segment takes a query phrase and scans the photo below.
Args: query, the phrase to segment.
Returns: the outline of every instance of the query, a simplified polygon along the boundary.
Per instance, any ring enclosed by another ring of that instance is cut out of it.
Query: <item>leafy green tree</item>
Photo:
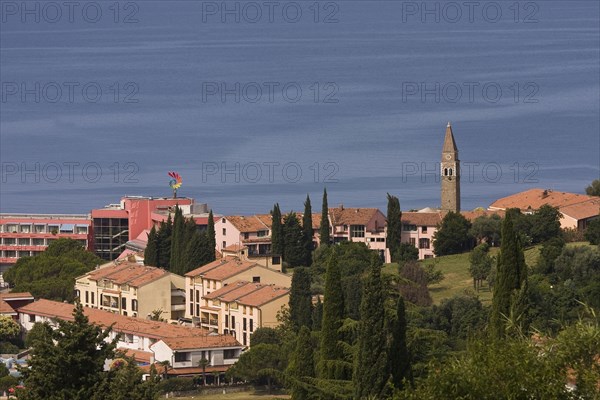
[[[276,203],[273,208],[271,212],[272,220],[271,236],[272,240],[272,252],[275,254],[284,255],[284,235],[282,221],[282,217],[280,209],[279,204]]]
[[[158,265],[165,269],[170,270],[171,266],[170,264],[171,254],[171,238],[173,229],[173,225],[171,215],[169,212],[166,222],[161,222],[157,235],[158,259]]]
[[[389,352],[392,381],[396,389],[403,389],[405,380],[411,382],[412,380],[411,366],[406,337],[407,326],[406,313],[404,300],[401,295],[398,299],[397,304],[395,319],[392,324],[391,343]]]
[[[153,226],[148,234],[148,238],[147,245],[144,252],[144,264],[150,266],[158,266],[158,249],[157,236],[157,232],[154,226]]]
[[[182,210],[176,205],[173,223],[173,228],[171,238],[170,269],[174,273],[182,275],[185,268],[185,247],[186,225]]]
[[[494,286],[491,317],[490,318],[490,327],[492,336],[499,338],[505,336],[506,326],[506,320],[511,314],[511,309],[515,303],[515,298],[514,294],[520,290],[527,278],[527,267],[525,263],[523,251],[521,247],[519,238],[514,230],[511,216],[507,215],[504,220],[502,228],[502,242],[498,259],[497,268],[497,282]]]
[[[556,258],[554,265],[557,279],[559,285],[567,286],[577,293],[577,297],[589,305],[596,308],[600,308],[600,249],[587,246],[578,246],[576,247],[565,247],[560,256]]]
[[[320,377],[324,379],[341,379],[345,377],[346,371],[341,367],[337,367],[344,356],[343,350],[338,342],[342,340],[340,330],[344,316],[344,300],[342,294],[341,277],[341,273],[335,250],[331,255],[328,264],[326,276],[321,332],[320,359],[318,368]]]
[[[20,333],[20,327],[18,323],[10,317],[5,315],[0,315],[0,341],[8,340],[16,338]]]
[[[154,366],[150,367],[150,377],[146,382],[142,381],[142,372],[135,361],[131,358],[117,353],[118,358],[114,360],[110,369],[103,377],[102,381],[98,384],[91,400],[152,400],[158,398],[158,383],[159,379]]]
[[[301,326],[306,326],[310,328],[312,324],[312,298],[310,290],[311,278],[308,269],[299,267],[294,269],[291,286],[289,305],[290,309],[290,317],[296,331],[300,330]]]
[[[74,297],[74,286],[76,277],[83,275],[92,270],[104,261],[85,249],[75,240],[62,238],[53,241],[43,253],[34,257],[28,257],[20,258],[15,265],[4,274],[4,279],[12,285],[15,292],[31,292],[34,297],[60,301],[72,301]]]
[[[560,219],[562,215],[557,207],[553,207],[546,204],[540,207],[534,214],[529,216],[532,222],[531,225],[531,236],[534,243],[541,243],[550,239],[563,236],[561,228]]]
[[[411,261],[413,262],[408,262],[399,268],[399,279],[398,289],[401,295],[405,300],[410,302],[419,306],[430,306],[432,302],[431,296],[427,287],[428,283],[427,275],[422,267],[417,262]]]
[[[273,328],[267,327],[262,327],[256,329],[250,338],[251,342],[251,346],[255,346],[259,344],[264,344],[281,345],[281,339],[277,330]]]
[[[51,326],[46,322],[43,323],[37,322],[32,327],[27,333],[25,340],[25,344],[28,349],[34,347],[36,341],[44,342],[50,340],[53,331]]]
[[[586,229],[584,236],[586,240],[590,242],[590,244],[596,245],[600,245],[600,218],[597,218],[591,221],[590,221]]]
[[[536,267],[536,271],[546,275],[554,273],[554,263],[556,259],[561,253],[565,245],[565,240],[561,237],[555,237],[545,241],[540,249],[540,255],[538,259]]]
[[[306,261],[304,256],[305,250],[302,233],[302,229],[299,223],[297,216],[294,212],[290,212],[285,216],[283,221],[284,243],[284,260],[289,266],[294,267],[302,265]]]
[[[398,256],[397,252],[401,244],[401,234],[402,228],[400,203],[398,198],[387,193],[387,230],[386,245],[394,262],[400,262],[393,257]]]
[[[312,329],[315,331],[320,331],[321,329],[323,314],[323,304],[321,300],[321,296],[317,296],[317,302],[314,307],[313,309],[312,322]]]
[[[286,371],[290,381],[291,391],[292,398],[296,400],[307,400],[311,398],[308,387],[305,381],[307,377],[315,378],[313,343],[312,342],[310,329],[304,324],[300,330],[298,336],[295,349],[292,355],[287,371]]]
[[[203,386],[206,386],[206,367],[210,365],[210,361],[207,358],[203,357],[198,361],[198,365],[201,369],[202,367],[202,376]]]
[[[327,192],[324,188],[322,203],[321,215],[320,230],[319,232],[320,236],[320,245],[327,245],[331,243],[330,234],[330,225],[328,215],[328,207]]]
[[[600,179],[596,179],[587,187],[586,188],[586,194],[592,196],[600,196]]]
[[[444,217],[439,228],[434,234],[434,252],[436,256],[440,256],[461,253],[470,250],[473,242],[469,232],[471,227],[470,223],[462,214],[453,212],[448,212]]]
[[[5,375],[5,376],[0,377],[0,395],[4,392],[8,392],[10,388],[14,388],[19,384],[19,380],[13,376],[9,375]]]
[[[485,215],[476,218],[472,223],[470,234],[479,243],[485,242],[492,246],[496,246],[500,243],[502,219],[499,215],[495,214],[489,216]]]
[[[215,250],[216,252],[216,236],[214,218],[212,208],[209,213],[206,234],[207,241],[206,245],[207,249],[206,261],[205,264],[210,262],[215,261],[216,257]]]
[[[111,332],[110,328],[103,331],[100,327],[90,324],[83,312],[83,306],[77,302],[73,314],[73,321],[58,321],[58,327],[47,340],[36,340],[32,342],[31,357],[28,363],[28,368],[21,369],[26,389],[19,395],[19,399],[32,400],[44,399],[53,400],[66,399],[81,400],[93,398],[104,377],[103,369],[105,360],[114,358],[117,338],[107,341]]]
[[[304,204],[304,212],[302,220],[302,233],[304,248],[304,257],[303,265],[309,267],[312,262],[313,240],[312,213],[312,210],[310,198],[308,195]]]
[[[470,263],[469,272],[473,280],[473,285],[475,290],[479,290],[483,280],[486,280],[492,268],[493,262],[493,258],[489,254],[489,246],[487,242],[484,242],[475,247],[469,257]]]
[[[226,375],[230,378],[235,378],[242,379],[257,384],[266,383],[270,392],[275,382],[281,382],[283,377],[282,372],[287,366],[286,359],[279,346],[262,343],[252,347],[241,355],[238,361],[228,370]]]
[[[381,265],[376,258],[372,263],[371,270],[365,283],[360,310],[361,318],[359,322],[357,352],[354,362],[353,380],[355,391],[354,399],[384,398],[384,392],[389,376],[389,369],[387,348],[387,336],[384,328],[385,316],[385,295],[381,278]]]
[[[400,243],[394,254],[396,254],[392,258],[393,261],[398,263],[403,264],[409,261],[417,261],[419,256],[419,251],[416,246],[409,243]]]

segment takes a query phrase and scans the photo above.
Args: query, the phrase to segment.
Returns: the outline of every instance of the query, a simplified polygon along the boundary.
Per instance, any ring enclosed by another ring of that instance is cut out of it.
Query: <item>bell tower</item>
[[[442,151],[441,168],[441,210],[447,211],[460,212],[460,162],[458,158],[458,150],[454,138],[450,122],[448,122]]]

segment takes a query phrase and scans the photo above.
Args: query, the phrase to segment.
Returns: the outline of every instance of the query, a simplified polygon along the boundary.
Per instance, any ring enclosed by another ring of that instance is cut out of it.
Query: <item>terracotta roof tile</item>
[[[273,285],[247,282],[248,281],[237,281],[211,293],[205,296],[206,299],[218,299],[223,302],[229,303],[234,302],[245,305],[258,307],[282,296],[289,294],[289,289]]]
[[[0,298],[0,313],[1,315],[16,314],[16,312],[11,305],[7,303],[7,302]]]
[[[524,211],[529,209],[536,210],[545,204],[560,208],[595,199],[593,196],[542,189],[536,188],[508,196],[497,200],[489,206],[490,209],[497,209],[518,208]]]
[[[402,212],[401,218],[402,224],[407,224],[419,226],[436,226],[442,222],[442,216],[440,212]]]
[[[93,271],[86,275],[90,280],[99,281],[103,279],[107,279],[117,285],[127,284],[133,287],[140,287],[168,274],[168,271],[160,268],[141,265],[139,264],[127,261],[116,265],[112,264]]]
[[[162,339],[171,349],[176,350],[207,348],[232,347],[241,347],[238,341],[231,335],[217,335],[210,334],[202,336],[178,337],[171,337]]]
[[[596,198],[587,201],[562,207],[560,208],[560,212],[567,216],[580,220],[594,217],[600,215],[600,198]]]
[[[184,275],[188,277],[194,277],[201,276],[207,279],[218,280],[226,279],[251,268],[258,265],[252,262],[242,261],[235,257],[226,257],[212,262],[189,272]]]
[[[482,216],[488,216],[497,215],[502,218],[503,218],[505,214],[505,210],[489,210],[477,209],[479,210],[465,211],[461,211],[461,214],[468,220],[472,222],[473,221],[478,218]]]
[[[238,231],[242,233],[246,233],[255,232],[263,230],[269,230],[271,226],[264,223],[268,220],[264,214],[259,217],[254,215],[252,216],[229,216],[225,217],[231,224],[235,226]]]
[[[329,215],[333,226],[346,225],[367,225],[379,211],[377,208],[350,208],[338,207],[329,209]]]

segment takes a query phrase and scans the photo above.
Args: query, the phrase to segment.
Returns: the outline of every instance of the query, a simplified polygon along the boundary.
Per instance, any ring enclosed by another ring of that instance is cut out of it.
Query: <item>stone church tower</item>
[[[458,157],[458,150],[454,138],[450,122],[448,122],[442,151],[441,168],[441,210],[459,212],[460,210],[460,163]]]

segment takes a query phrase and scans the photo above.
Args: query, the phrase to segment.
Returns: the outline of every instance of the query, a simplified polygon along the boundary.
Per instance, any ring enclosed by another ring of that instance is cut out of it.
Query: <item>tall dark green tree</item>
[[[172,219],[170,213],[167,218],[166,222],[161,222],[157,235],[158,259],[158,265],[163,268],[170,270],[171,248],[171,239],[173,227]]]
[[[328,207],[327,192],[324,188],[322,203],[321,218],[319,234],[320,234],[320,244],[323,245],[323,244],[327,245],[331,243],[330,234],[330,225],[328,215]]]
[[[534,243],[540,243],[553,238],[562,237],[562,231],[560,222],[561,214],[557,207],[553,207],[544,203],[533,215],[528,216],[531,220],[531,235]]]
[[[312,301],[310,289],[311,281],[311,277],[307,268],[295,268],[293,274],[291,286],[289,305],[290,309],[290,319],[296,331],[300,330],[301,326],[306,326],[310,328],[312,324]]]
[[[392,325],[392,335],[391,346],[389,351],[392,380],[395,388],[400,389],[404,388],[404,380],[412,381],[411,365],[408,352],[406,335],[407,325],[404,298],[400,296],[397,302],[396,317]]]
[[[153,226],[150,231],[148,235],[147,245],[144,252],[144,261],[145,265],[152,266],[158,266],[158,249],[157,236],[157,232],[154,226]]]
[[[455,254],[467,251],[471,249],[473,244],[473,239],[470,234],[471,224],[461,213],[449,212],[443,218],[440,228],[434,234],[434,253],[438,256]]]
[[[294,267],[302,265],[306,261],[304,256],[305,250],[302,233],[302,229],[299,223],[297,215],[293,212],[289,212],[284,218],[283,222],[284,244],[284,260],[289,266]]]
[[[171,238],[170,270],[175,273],[180,274],[185,268],[184,264],[185,256],[185,235],[186,237],[185,220],[181,209],[177,206],[175,209],[175,213],[173,221],[173,226]]]
[[[321,330],[323,314],[323,304],[320,296],[318,296],[317,301],[317,302],[313,308],[312,325],[312,329],[315,331],[319,331]]]
[[[214,217],[212,208],[209,213],[206,233],[207,241],[207,249],[208,253],[207,258],[207,262],[212,262],[217,258],[215,253],[216,249],[216,237]]]
[[[355,392],[354,398],[358,400],[376,398],[385,398],[384,392],[389,376],[389,367],[387,349],[387,337],[385,327],[385,293],[381,277],[381,265],[378,258],[373,257],[370,272],[366,280],[360,308],[361,318],[359,322],[357,352],[354,362],[353,380]]]
[[[527,278],[527,267],[525,263],[523,251],[521,247],[519,238],[514,229],[511,215],[507,214],[503,222],[500,253],[498,257],[496,282],[494,288],[490,321],[490,329],[493,337],[498,338],[505,336],[507,318],[511,317],[511,308],[516,297],[516,293],[519,292]]]
[[[287,372],[291,382],[290,386],[292,398],[296,400],[307,400],[311,398],[308,388],[310,386],[303,380],[308,377],[311,378],[315,376],[314,363],[314,355],[310,329],[306,326],[302,326],[300,330],[297,338],[295,350],[292,354],[289,366]]]
[[[342,379],[345,374],[345,370],[339,365],[344,355],[343,350],[338,342],[343,340],[339,330],[342,325],[342,321],[344,318],[344,307],[343,290],[341,282],[341,271],[338,263],[336,251],[333,251],[328,262],[325,280],[325,286],[323,310],[323,317],[321,329],[321,340],[319,366],[318,365],[319,377],[326,379]]]
[[[302,220],[302,227],[304,250],[304,260],[303,264],[308,267],[312,264],[313,238],[312,215],[312,211],[311,202],[308,194],[306,200],[304,204],[304,212]]]
[[[273,208],[271,212],[272,220],[271,235],[272,247],[272,253],[282,255],[284,254],[284,238],[282,221],[282,217],[280,209],[279,204],[276,203]]]
[[[197,231],[192,234],[191,239],[187,242],[185,252],[185,260],[184,269],[178,273],[182,275],[200,266],[208,263],[209,256],[215,252],[209,252],[208,238],[203,234]]]
[[[398,198],[387,193],[387,198],[388,202],[387,209],[387,229],[386,246],[389,250],[391,257],[395,258],[397,256],[397,251],[401,243],[401,232],[402,228],[400,203]],[[397,262],[396,258],[392,260]]]

